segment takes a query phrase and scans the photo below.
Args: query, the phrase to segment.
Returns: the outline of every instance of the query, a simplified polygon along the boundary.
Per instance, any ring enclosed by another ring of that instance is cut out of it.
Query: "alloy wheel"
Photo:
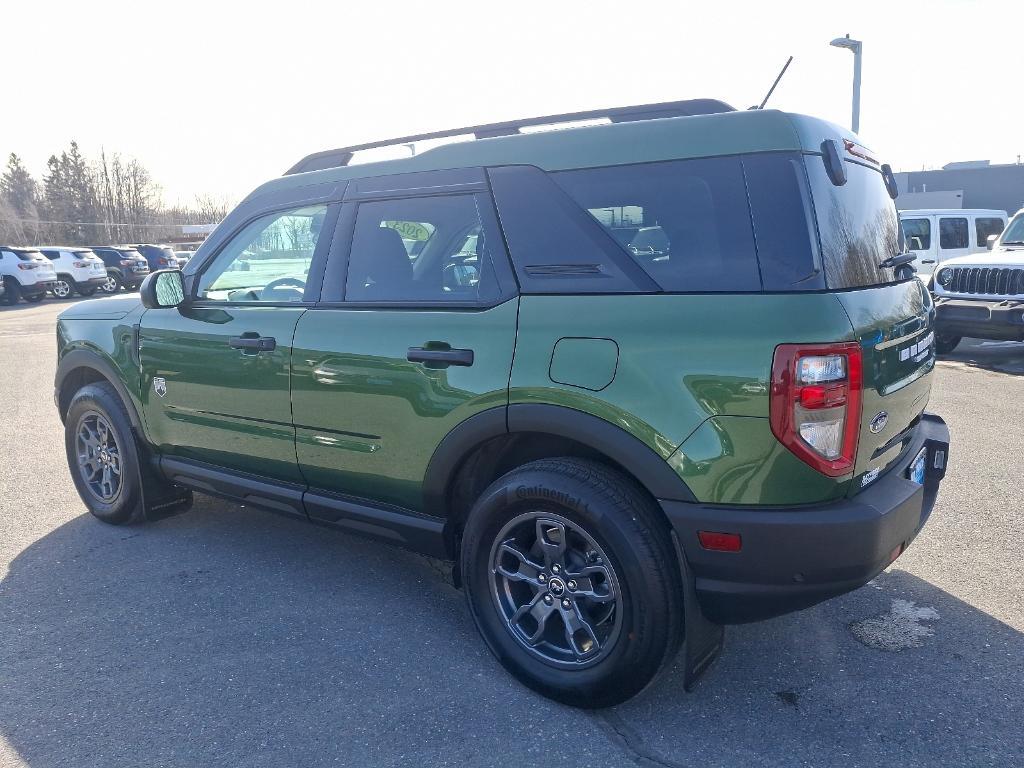
[[[622,624],[622,600],[619,582],[612,564],[594,538],[579,525],[557,514],[536,510],[517,516],[501,530],[491,550],[492,595],[508,630],[520,645],[532,655],[556,667],[577,669],[595,664],[610,653],[618,640]]]
[[[112,276],[108,275],[103,284],[102,282],[101,288],[104,292],[109,293],[115,293],[118,288],[118,283],[116,279]]]
[[[104,416],[94,411],[88,411],[79,420],[76,438],[76,444],[79,472],[90,493],[99,501],[106,504],[112,503],[120,492],[122,484],[122,473],[121,450],[115,433],[110,424]]]
[[[71,286],[67,280],[59,279],[54,282],[52,289],[54,296],[61,299],[69,297],[72,291]]]

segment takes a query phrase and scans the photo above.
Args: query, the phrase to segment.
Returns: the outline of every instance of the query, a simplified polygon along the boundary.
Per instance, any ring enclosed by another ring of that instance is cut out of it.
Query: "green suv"
[[[890,564],[913,540],[932,510],[948,456],[948,432],[942,419],[926,412],[934,363],[934,305],[906,263],[891,171],[845,130],[817,119],[773,111],[736,111],[719,101],[693,100],[480,126],[319,153],[257,189],[223,221],[183,269],[150,274],[138,296],[76,303],[60,315],[55,399],[65,426],[69,467],[82,500],[97,518],[117,524],[155,519],[187,508],[193,490],[374,537],[451,561],[481,635],[502,664],[526,685],[563,702],[592,708],[622,702],[645,688],[680,650],[687,688],[722,647],[722,625],[780,615],[858,588]],[[408,158],[356,164],[351,160],[385,144],[439,144]],[[564,130],[528,131],[531,125],[573,121]]]

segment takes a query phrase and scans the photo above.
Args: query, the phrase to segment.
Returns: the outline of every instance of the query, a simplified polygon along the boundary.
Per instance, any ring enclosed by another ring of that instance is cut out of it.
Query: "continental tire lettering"
[[[580,510],[586,510],[587,506],[581,499],[563,491],[552,489],[542,486],[531,486],[521,485],[516,487],[515,494],[518,499],[539,498],[553,501],[571,509]]]

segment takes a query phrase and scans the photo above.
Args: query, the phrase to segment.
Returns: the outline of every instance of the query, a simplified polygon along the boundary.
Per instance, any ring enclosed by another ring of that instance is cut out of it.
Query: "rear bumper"
[[[94,286],[98,287],[102,285],[106,282],[107,278],[104,274],[104,276],[99,276],[91,277],[81,280],[76,280],[77,285]]]
[[[1007,340],[1024,340],[1024,301],[1012,299],[997,301],[947,298],[938,296],[935,300],[936,314],[936,329],[939,334]]]
[[[694,577],[698,601],[707,617],[719,623],[740,623],[759,620],[801,609],[860,587],[889,565],[912,541],[930,516],[948,460],[949,432],[940,417],[925,413],[911,441],[897,462],[870,487],[851,498],[827,504],[789,509],[704,505],[673,501],[660,502],[675,530]],[[697,531],[738,533],[743,543],[740,553],[704,550],[698,542]],[[909,465],[925,445],[928,449],[926,481],[920,486],[907,478]]]

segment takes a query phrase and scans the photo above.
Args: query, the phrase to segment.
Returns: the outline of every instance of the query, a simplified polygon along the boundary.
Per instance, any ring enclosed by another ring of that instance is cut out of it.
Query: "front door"
[[[268,214],[252,221],[210,258],[193,280],[192,297],[180,308],[148,310],[142,317],[140,332],[144,411],[150,436],[164,455],[195,460],[280,481],[302,482],[296,462],[290,400],[290,357],[295,326],[306,308],[304,289],[326,211],[326,205],[312,205]]]
[[[480,192],[347,202],[336,242],[351,245],[346,271],[345,247],[336,247],[328,261],[321,304],[299,318],[293,350],[293,405],[298,463],[311,490],[306,507],[311,517],[332,521],[331,508],[313,503],[317,490],[346,495],[438,515],[440,511],[423,509],[422,482],[433,451],[453,427],[479,411],[506,406],[515,338],[518,303],[510,268],[501,241],[488,192]],[[418,186],[441,190],[420,180]]]

